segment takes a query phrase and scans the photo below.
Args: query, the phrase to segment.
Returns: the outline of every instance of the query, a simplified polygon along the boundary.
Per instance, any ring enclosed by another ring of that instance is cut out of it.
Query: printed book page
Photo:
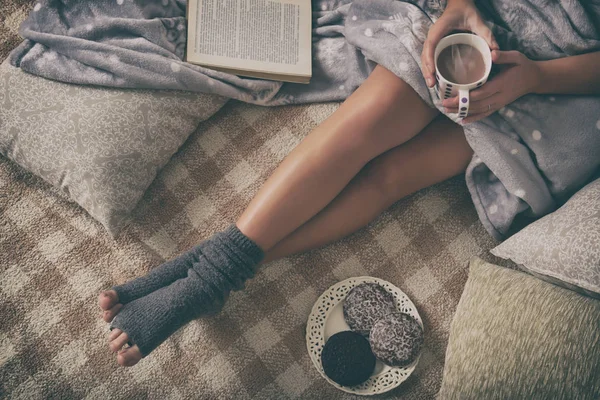
[[[209,67],[271,74],[297,76],[310,76],[312,67],[311,58],[311,0],[189,0],[188,5],[188,28],[187,61]]]

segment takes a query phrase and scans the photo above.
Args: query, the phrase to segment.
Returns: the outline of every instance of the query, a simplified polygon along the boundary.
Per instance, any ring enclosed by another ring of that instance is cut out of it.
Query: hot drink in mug
[[[459,112],[458,117],[462,120],[468,115],[469,103],[469,91],[483,85],[488,79],[492,65],[491,52],[485,40],[476,35],[467,33],[460,33],[445,37],[438,43],[434,55],[437,82],[436,91],[441,99],[459,96]]]

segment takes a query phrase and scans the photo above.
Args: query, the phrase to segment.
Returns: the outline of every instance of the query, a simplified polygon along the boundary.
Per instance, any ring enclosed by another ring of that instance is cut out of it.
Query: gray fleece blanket
[[[236,77],[182,62],[186,40],[185,0],[40,0],[20,30],[26,41],[11,54],[11,63],[30,73],[65,82],[126,88],[176,89],[212,93],[251,103],[270,106],[287,104],[344,100],[364,81],[376,64],[381,64],[407,82],[429,106],[441,108],[435,92],[427,88],[420,72],[420,55],[429,27],[443,12],[444,0],[423,0],[410,2],[389,0],[313,0],[314,73],[310,85],[289,84]],[[600,161],[600,96],[549,96],[527,95],[484,120],[465,126],[466,136],[475,153],[466,173],[466,180],[483,225],[499,240],[509,233],[518,215],[539,217],[552,211],[598,172]],[[484,0],[476,3],[493,29],[502,50],[515,49],[536,60],[551,59],[600,50],[600,4],[596,1]]]

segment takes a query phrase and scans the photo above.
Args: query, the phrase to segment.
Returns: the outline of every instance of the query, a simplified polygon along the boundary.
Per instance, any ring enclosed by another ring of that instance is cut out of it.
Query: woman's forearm
[[[540,61],[536,62],[540,72],[540,76],[539,83],[533,92],[539,94],[600,94],[600,52],[595,52],[586,54],[545,61]]]
[[[456,5],[461,6],[465,4],[465,3],[469,3],[470,5],[474,4],[474,0],[448,0],[446,6],[447,9],[449,6],[453,6]]]

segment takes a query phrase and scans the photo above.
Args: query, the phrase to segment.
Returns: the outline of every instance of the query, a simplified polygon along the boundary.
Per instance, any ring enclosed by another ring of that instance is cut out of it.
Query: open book
[[[186,61],[213,69],[244,76],[300,83],[309,83],[312,73],[311,40],[311,0],[188,0],[188,36]]]

